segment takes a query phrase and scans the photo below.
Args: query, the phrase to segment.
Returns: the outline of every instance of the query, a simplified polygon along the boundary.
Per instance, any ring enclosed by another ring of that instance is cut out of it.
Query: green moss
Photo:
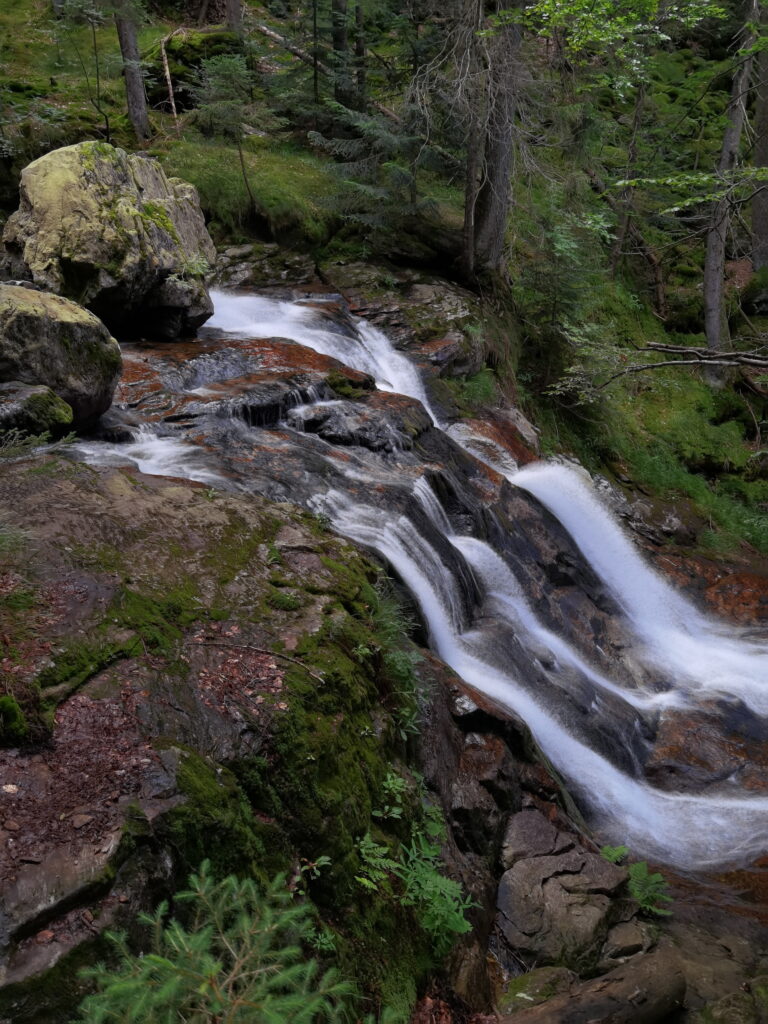
[[[44,393],[35,393],[29,396],[23,404],[23,409],[18,417],[15,425],[26,432],[32,434],[39,434],[47,432],[58,437],[72,424],[73,418],[72,408],[52,391],[48,390]]]
[[[334,222],[328,201],[336,186],[332,173],[324,162],[303,150],[283,144],[276,144],[274,139],[261,140],[254,137],[248,141],[244,156],[250,184],[256,199],[259,214],[271,235],[287,246],[319,245],[328,239]],[[203,208],[214,222],[231,232],[240,230],[253,219],[252,204],[241,174],[238,152],[235,148],[194,138],[181,141],[157,153],[167,173],[192,183],[198,190]]]
[[[181,752],[177,773],[177,784],[186,801],[163,818],[160,830],[176,851],[178,861],[184,871],[197,867],[203,859],[210,859],[215,876],[221,877],[232,872],[245,873],[264,878],[264,844],[255,825],[252,810],[236,778],[230,771],[207,760],[192,750],[186,749]]]
[[[72,543],[70,547],[70,553],[83,567],[107,574],[123,575],[127,568],[124,552],[112,545],[97,542],[90,544],[84,544]]]
[[[9,695],[2,695],[0,699],[0,746],[14,746],[25,741],[29,734],[29,726],[22,710],[15,698]]]
[[[35,603],[35,592],[26,588],[17,588],[8,593],[0,597],[0,609],[7,609],[13,611],[20,611],[27,610],[33,607]]]
[[[273,545],[274,539],[282,524],[281,518],[265,513],[256,528],[233,515],[216,543],[205,556],[205,566],[220,586],[225,587],[233,581],[239,573],[255,559],[259,559],[263,545],[267,545],[267,557],[269,561],[269,546]]]
[[[297,595],[290,593],[286,593],[276,588],[272,588],[267,595],[266,601],[269,606],[275,609],[285,611],[293,611],[297,610],[302,606],[303,602]]]
[[[167,655],[174,653],[182,638],[182,628],[191,624],[204,615],[195,587],[190,581],[176,586],[161,594],[153,595],[123,587],[114,600],[113,612],[118,622],[134,631],[148,650]]]
[[[159,202],[148,200],[143,202],[139,212],[140,217],[155,225],[165,232],[178,244],[180,244],[179,235],[166,207]]]
[[[99,636],[80,640],[69,640],[61,651],[54,655],[53,662],[39,673],[36,680],[38,686],[43,690],[65,687],[67,693],[73,692],[89,679],[121,658],[131,656],[139,651],[139,642],[135,639],[117,642]],[[58,693],[58,699],[64,694]]]
[[[448,388],[457,407],[464,415],[473,415],[479,410],[493,405],[499,399],[499,389],[495,375],[489,367],[483,367],[476,375],[443,382]]]
[[[353,400],[363,398],[374,386],[373,379],[361,381],[357,379],[352,379],[339,369],[333,369],[327,376],[326,381],[328,385],[339,397]]]
[[[365,572],[361,572],[360,566],[356,564],[344,565],[326,555],[321,555],[321,563],[332,572],[333,576],[332,592],[339,598],[347,609],[359,613],[364,613],[364,600],[366,596],[370,596],[370,581]]]
[[[281,700],[288,709],[274,714],[269,738],[259,756],[237,761],[232,767],[250,801],[268,823],[264,836],[265,854],[275,864],[292,848],[308,864],[327,856],[331,864],[309,881],[311,896],[324,920],[336,931],[338,955],[343,967],[356,977],[375,1004],[389,1007],[394,1021],[407,1022],[419,981],[436,962],[429,938],[420,929],[411,909],[402,907],[386,892],[365,893],[355,878],[362,871],[357,841],[370,830],[383,837],[372,811],[381,804],[382,782],[391,769],[397,743],[395,729],[374,728],[374,717],[388,716],[392,686],[381,655],[391,644],[375,613],[377,597],[368,577],[373,572],[364,560],[352,557],[345,565],[325,555],[322,560],[332,579],[328,589],[341,594],[347,613],[338,608],[315,633],[302,635],[291,654],[312,669],[314,678],[293,664],[286,670]],[[406,801],[402,819],[386,823],[396,841],[407,836],[421,810],[419,801]],[[403,646],[402,628],[396,642]]]

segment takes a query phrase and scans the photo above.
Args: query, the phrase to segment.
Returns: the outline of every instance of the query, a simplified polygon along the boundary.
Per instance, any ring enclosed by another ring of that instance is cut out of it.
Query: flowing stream
[[[582,473],[559,463],[539,463],[518,471],[510,456],[477,438],[465,423],[449,426],[444,437],[416,367],[370,324],[354,320],[352,329],[338,329],[309,305],[216,291],[215,314],[201,334],[204,341],[225,345],[228,339],[277,338],[290,340],[374,377],[380,390],[412,398],[424,406],[439,441],[484,462],[547,509],[566,532],[606,594],[627,641],[623,668],[596,647],[591,653],[545,618],[513,557],[449,512],[430,482],[430,468],[401,452],[393,439],[385,454],[357,454],[353,446],[343,462],[330,444],[304,431],[310,415],[348,412],[346,403],[311,394],[268,430],[239,422],[232,425],[226,450],[260,444],[267,433],[279,460],[300,449],[312,470],[312,485],[294,493],[273,474],[266,483],[239,481],[242,487],[282,498],[287,495],[330,517],[335,530],[381,556],[406,584],[420,607],[435,652],[470,685],[525,720],[541,748],[565,779],[601,839],[625,843],[637,854],[685,868],[700,869],[748,862],[768,851],[768,799],[742,787],[737,770],[696,791],[652,784],[642,773],[651,733],[663,715],[696,713],[741,715],[768,737],[768,645],[703,614],[649,567]],[[145,424],[128,443],[83,442],[78,449],[92,463],[134,462],[143,472],[186,477],[215,484],[232,476],[183,435]],[[387,487],[400,496],[395,507],[372,497]],[[295,480],[309,479],[305,467]]]

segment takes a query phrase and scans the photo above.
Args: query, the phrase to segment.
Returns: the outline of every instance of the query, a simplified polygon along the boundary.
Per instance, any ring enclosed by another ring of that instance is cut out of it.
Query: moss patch
[[[0,746],[14,746],[25,741],[29,734],[29,728],[26,717],[14,697],[4,694],[0,699]]]

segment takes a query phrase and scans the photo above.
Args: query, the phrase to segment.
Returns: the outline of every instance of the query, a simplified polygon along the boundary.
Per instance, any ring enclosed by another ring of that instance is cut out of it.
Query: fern
[[[464,895],[460,884],[440,873],[439,868],[441,861],[439,848],[424,835],[418,832],[403,853],[402,861],[395,872],[404,884],[404,891],[400,899],[401,905],[414,907],[421,927],[432,938],[436,954],[441,957],[448,953],[457,935],[464,934],[471,930],[471,925],[464,913],[474,905],[472,900]]]
[[[606,845],[601,848],[600,853],[603,858],[609,862],[614,864],[618,864],[625,859],[629,852],[629,848],[623,845],[613,846]]]
[[[629,890],[632,897],[638,904],[642,911],[660,916],[670,916],[672,912],[659,904],[672,902],[672,898],[668,895],[666,882],[663,875],[657,872],[651,873],[645,860],[629,865]]]
[[[390,890],[390,875],[394,874],[399,867],[399,863],[392,858],[388,847],[376,843],[368,832],[359,841],[357,845],[362,865],[362,869],[360,875],[355,876],[355,880],[364,888],[369,891],[376,892]]]

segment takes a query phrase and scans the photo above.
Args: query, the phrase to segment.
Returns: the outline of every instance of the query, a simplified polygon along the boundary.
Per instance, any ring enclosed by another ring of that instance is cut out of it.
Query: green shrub
[[[284,876],[278,876],[262,895],[254,881],[229,876],[217,883],[211,878],[209,864],[204,861],[199,873],[191,876],[188,890],[176,895],[176,902],[189,905],[189,928],[174,919],[167,921],[168,905],[163,902],[154,914],[143,914],[140,919],[150,930],[150,950],[137,954],[129,948],[124,936],[109,934],[120,961],[114,970],[100,964],[83,972],[100,989],[82,1003],[79,1020],[88,1024],[162,1024],[185,1020],[201,1024],[319,1024],[347,1019],[353,990],[332,968],[322,971],[316,959],[305,957],[301,946],[316,935],[309,904],[295,902],[286,887]]]

